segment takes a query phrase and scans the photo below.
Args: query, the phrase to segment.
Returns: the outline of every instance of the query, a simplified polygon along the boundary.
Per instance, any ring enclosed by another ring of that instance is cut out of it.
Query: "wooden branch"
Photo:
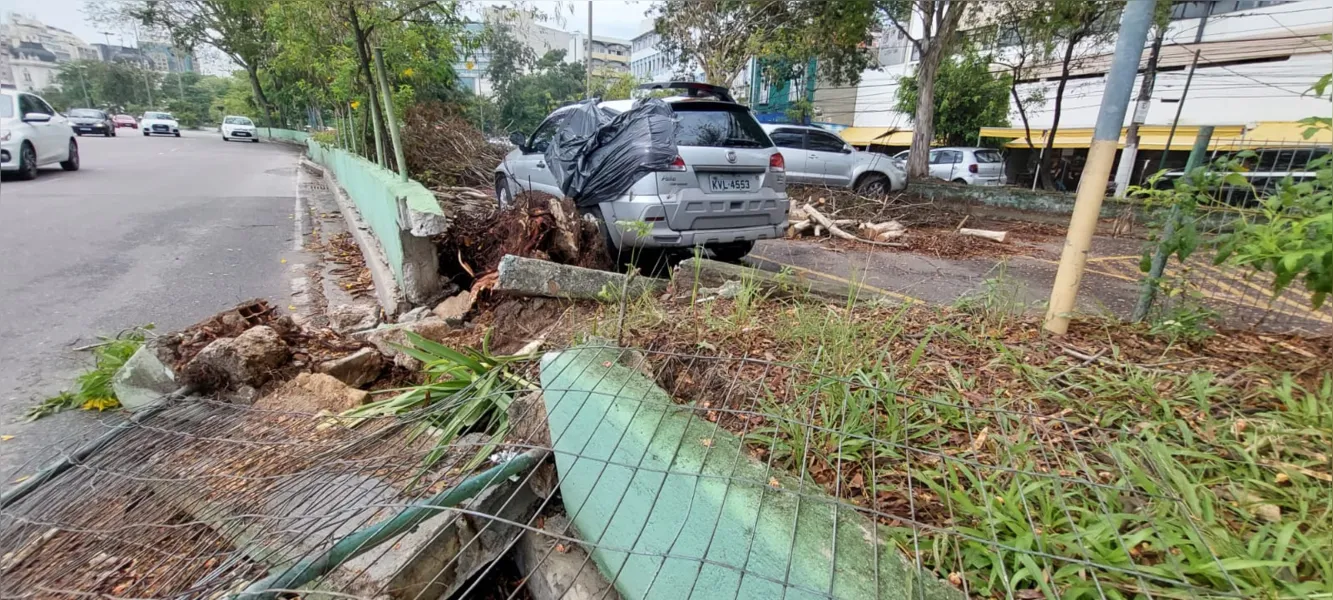
[[[964,228],[960,228],[957,232],[963,235],[983,238],[1000,243],[1004,243],[1008,232]]]
[[[840,238],[874,245],[878,245],[894,247],[904,247],[904,244],[899,244],[882,242],[861,238],[845,231],[840,228],[811,205],[811,204],[806,203],[802,208],[809,217],[823,228],[828,230],[830,234]]]

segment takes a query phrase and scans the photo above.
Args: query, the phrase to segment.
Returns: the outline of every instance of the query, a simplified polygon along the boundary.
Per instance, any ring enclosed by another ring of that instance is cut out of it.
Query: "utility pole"
[[[1115,197],[1123,199],[1131,178],[1139,144],[1139,129],[1146,119],[1155,82],[1156,71],[1166,27],[1162,26],[1157,28],[1149,58],[1140,89],[1134,113],[1126,134],[1126,142],[1115,177]]]
[[[1200,46],[1208,16],[1207,11],[1200,21],[1195,38],[1195,51],[1181,96],[1177,105],[1177,110],[1170,129],[1165,147],[1159,160],[1158,170],[1163,169],[1177,128],[1200,56]],[[1210,1],[1207,5],[1210,12],[1213,5]]]
[[[1085,168],[1080,180],[1076,201],[1046,314],[1044,329],[1059,335],[1066,333],[1081,281],[1093,235],[1095,231],[1125,117],[1148,31],[1153,22],[1155,1],[1126,2],[1119,28],[1118,38]]]
[[[588,31],[585,52],[586,74],[585,88],[588,100],[591,100],[593,96],[592,79],[593,68],[591,55],[592,51],[593,11],[593,0],[588,0]]]

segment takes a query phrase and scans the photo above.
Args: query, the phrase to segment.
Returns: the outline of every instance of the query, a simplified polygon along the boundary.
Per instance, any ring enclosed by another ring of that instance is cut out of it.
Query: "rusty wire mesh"
[[[441,512],[425,525],[378,545],[304,586],[341,598],[527,597],[522,581],[502,586],[486,576],[498,566],[465,551],[475,544],[505,553],[525,534],[545,540],[537,565],[576,549],[589,552],[578,567],[653,597],[763,597],[756,589],[777,590],[790,597],[849,597],[847,589],[872,590],[862,597],[926,598],[1141,597],[1148,598],[1251,597],[1261,582],[1298,573],[1272,565],[1238,566],[1234,547],[1219,557],[1195,490],[1178,462],[1148,435],[1132,426],[1101,427],[1098,416],[1049,402],[1016,401],[1002,393],[923,397],[902,392],[891,364],[872,365],[849,376],[758,358],[621,349],[596,342],[563,353],[597,352],[595,359],[559,365],[554,355],[514,364],[512,369],[543,392],[504,392],[514,430],[477,470],[533,449],[551,450],[555,463],[494,483],[488,499]],[[6,598],[218,598],[234,592],[468,477],[466,465],[484,441],[460,439],[434,467],[422,472],[422,459],[435,449],[431,435],[418,429],[444,407],[437,403],[401,417],[370,418],[353,428],[322,414],[266,410],[218,399],[193,397],[139,423],[106,447],[0,513],[0,553],[6,555],[0,595]],[[618,514],[651,497],[645,529],[627,537],[611,533]],[[611,411],[582,415],[598,396],[644,424],[686,419],[679,429],[612,423]],[[566,486],[567,464],[595,473],[588,497],[573,498]],[[898,560],[914,583],[901,594],[886,594],[886,564]],[[567,427],[553,439],[545,421],[554,414],[594,420],[595,429]],[[616,454],[629,437],[655,441],[636,461]],[[765,508],[793,518],[786,527],[759,526]],[[828,553],[826,569],[809,578],[810,555],[812,549]],[[686,503],[661,500],[672,483],[690,492]],[[623,381],[654,381],[668,395],[657,397]],[[586,518],[609,521],[603,532],[571,529]],[[723,586],[696,587],[703,573],[725,574]],[[551,382],[588,380],[582,397]],[[760,564],[761,546],[788,560],[785,564]],[[753,516],[727,498],[760,498]],[[690,588],[661,572],[695,572]],[[386,574],[387,565],[402,565],[405,552],[414,568]],[[738,528],[723,523],[740,515],[757,519]],[[831,539],[813,540],[801,530],[813,526]],[[604,477],[637,484],[597,487]],[[721,501],[699,490],[723,485]],[[851,553],[855,542],[875,549],[868,555]],[[421,539],[425,532],[448,532],[448,539]],[[709,533],[695,538],[699,518]],[[588,597],[565,589],[557,597]]]
[[[1258,148],[1242,153],[1231,148],[1253,148],[1256,142],[1242,138],[1214,139],[1204,167],[1211,195],[1195,211],[1182,217],[1179,227],[1191,227],[1200,237],[1200,248],[1182,262],[1178,256],[1169,256],[1154,308],[1160,319],[1172,319],[1184,314],[1207,312],[1214,322],[1233,329],[1313,335],[1333,334],[1333,303],[1314,308],[1311,293],[1297,280],[1279,293],[1274,293],[1274,277],[1271,273],[1236,264],[1234,260],[1219,259],[1217,244],[1233,231],[1237,221],[1255,221],[1263,218],[1260,208],[1262,199],[1277,193],[1282,186],[1312,181],[1316,175],[1306,166],[1313,160],[1328,153],[1330,149],[1305,141],[1266,141]],[[1231,172],[1242,174],[1246,185],[1222,183],[1221,176]],[[1157,219],[1167,219],[1169,207],[1159,207]],[[1163,179],[1159,185],[1169,185],[1174,175]],[[1149,239],[1149,252],[1160,239]],[[1238,164],[1227,165],[1228,159],[1235,159]]]

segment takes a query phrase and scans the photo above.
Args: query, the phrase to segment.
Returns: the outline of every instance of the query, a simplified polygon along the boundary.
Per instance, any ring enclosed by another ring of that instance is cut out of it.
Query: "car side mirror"
[[[525,145],[527,140],[526,136],[520,132],[511,132],[508,140],[520,149],[525,149]]]
[[[31,112],[24,115],[22,121],[30,123],[43,123],[51,121],[52,116],[44,113]]]
[[[841,152],[845,154],[851,154],[854,150],[850,145],[846,145],[842,148]]]

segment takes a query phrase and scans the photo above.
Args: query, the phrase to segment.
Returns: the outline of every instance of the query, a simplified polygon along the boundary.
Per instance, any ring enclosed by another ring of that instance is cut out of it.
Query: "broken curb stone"
[[[396,323],[403,324],[412,323],[423,320],[431,315],[430,309],[426,307],[422,306],[413,309],[399,316]]]
[[[376,380],[379,376],[383,368],[384,358],[375,348],[363,348],[346,356],[326,361],[320,364],[318,371],[332,376],[350,386],[359,388]]]
[[[113,376],[112,386],[117,398],[125,408],[133,410],[154,402],[177,388],[174,374],[157,356],[154,350],[147,345],[142,345]]]
[[[619,298],[623,289],[631,298],[650,293],[659,293],[666,288],[666,281],[644,276],[633,277],[626,288],[626,275],[598,270],[560,264],[542,260],[506,255],[500,260],[497,280],[494,290],[518,295],[611,301]]]
[[[442,319],[432,315],[424,319],[412,323],[385,325],[371,330],[355,333],[353,337],[371,344],[382,354],[396,365],[408,369],[417,369],[421,362],[403,352],[399,347],[409,344],[404,332],[410,331],[432,341],[442,342],[454,328]]]

